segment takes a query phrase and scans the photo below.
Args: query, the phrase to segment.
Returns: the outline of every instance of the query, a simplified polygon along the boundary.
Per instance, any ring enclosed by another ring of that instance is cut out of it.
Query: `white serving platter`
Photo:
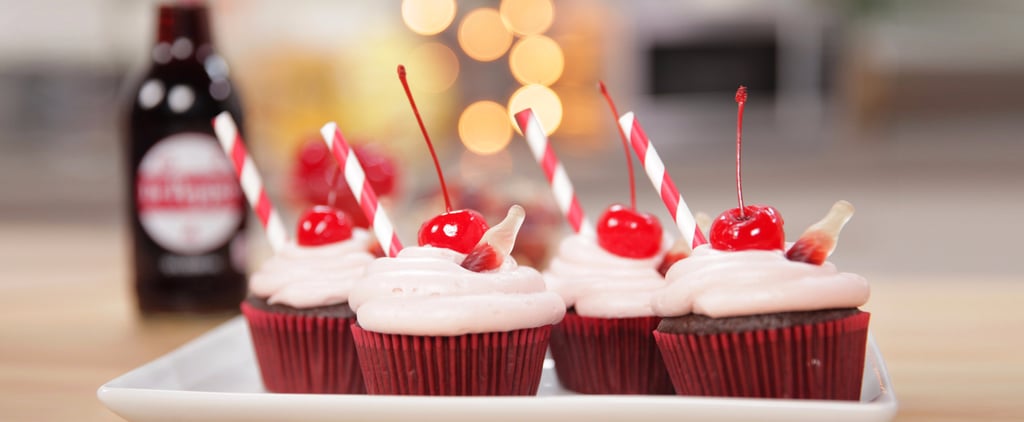
[[[513,421],[643,421],[647,422],[710,421],[779,421],[880,422],[892,420],[897,410],[897,403],[885,365],[873,338],[869,338],[862,395],[860,402],[802,400],[746,399],[664,396],[579,395],[560,388],[550,359],[546,362],[540,390],[537,397],[425,397],[346,395],[272,394],[263,389],[245,321],[239,317],[229,321],[166,355],[122,375],[98,388],[98,397],[109,409],[128,420],[137,422],[164,421],[383,421],[452,422],[486,420],[490,422]]]

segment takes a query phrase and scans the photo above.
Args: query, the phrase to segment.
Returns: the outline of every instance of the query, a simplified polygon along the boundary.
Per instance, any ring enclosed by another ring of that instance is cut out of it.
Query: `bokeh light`
[[[512,48],[509,60],[509,64],[512,75],[522,84],[538,84],[549,86],[559,79],[564,69],[564,57],[560,46],[550,38],[538,35],[526,37],[517,42]]]
[[[532,108],[536,116],[540,121],[547,134],[552,134],[561,124],[563,109],[559,96],[551,89],[542,85],[533,84],[520,87],[510,98],[508,108],[508,118],[510,122],[514,120],[514,114],[526,108]]]
[[[407,27],[414,32],[423,35],[433,35],[442,32],[451,24],[454,19],[456,10],[456,5],[454,0],[403,0],[401,7],[402,18]]]
[[[466,15],[460,24],[457,35],[459,44],[465,53],[473,59],[486,62],[498,59],[507,51],[513,40],[513,35],[504,25],[498,11],[492,8],[479,8]]]
[[[460,67],[457,55],[448,47],[438,42],[429,42],[416,47],[405,62],[410,69],[417,69],[417,71],[407,74],[411,85],[422,91],[432,93],[440,93],[450,88],[454,83],[459,75]]]
[[[505,23],[511,30],[520,35],[535,35],[543,33],[551,26],[554,15],[554,6],[550,0],[503,0],[500,5],[500,13],[502,18]]]
[[[501,105],[492,101],[478,101],[468,106],[463,112],[458,121],[458,131],[460,138],[467,149],[477,154],[486,155],[495,153],[504,149],[510,141],[512,136],[512,127],[505,108]]]

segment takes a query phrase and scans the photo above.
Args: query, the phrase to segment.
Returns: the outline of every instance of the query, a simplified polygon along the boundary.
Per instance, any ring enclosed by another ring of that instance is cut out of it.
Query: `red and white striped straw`
[[[384,251],[391,257],[395,257],[403,247],[395,231],[394,226],[379,203],[377,196],[366,177],[365,172],[350,146],[345,140],[335,122],[329,122],[322,127],[321,132],[323,139],[339,164],[349,187],[353,193],[373,229],[376,236]]]
[[[531,109],[527,108],[515,114],[515,119],[535,158],[546,175],[560,209],[572,228],[576,233],[593,235],[594,229],[585,216],[566,171],[553,150],[542,126]]]
[[[692,248],[707,243],[707,241],[697,225],[693,214],[667,172],[664,164],[651,141],[644,132],[638,120],[634,118],[634,112],[627,112],[619,119],[619,123],[624,133],[629,134],[630,142],[645,169],[646,173],[654,188],[658,190],[663,201],[684,238],[690,243]]]
[[[281,250],[287,241],[287,233],[278,213],[266,193],[263,183],[238,131],[237,127],[230,113],[225,111],[217,115],[213,121],[214,131],[224,151],[231,161],[243,191],[251,207],[261,222],[271,246],[275,252]]]

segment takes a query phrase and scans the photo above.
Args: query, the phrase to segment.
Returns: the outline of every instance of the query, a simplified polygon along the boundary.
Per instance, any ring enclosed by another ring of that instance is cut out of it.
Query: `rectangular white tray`
[[[884,363],[873,338],[869,338],[861,402],[799,400],[743,399],[665,396],[578,395],[560,388],[550,360],[546,362],[539,394],[535,397],[425,397],[346,395],[273,394],[263,391],[246,323],[239,317],[229,321],[170,353],[112,380],[99,388],[98,397],[110,410],[131,421],[371,421],[431,421],[450,422],[486,420],[490,422],[513,421],[616,421],[675,422],[683,420],[718,421],[781,421],[878,422],[889,421],[895,416],[897,404]]]

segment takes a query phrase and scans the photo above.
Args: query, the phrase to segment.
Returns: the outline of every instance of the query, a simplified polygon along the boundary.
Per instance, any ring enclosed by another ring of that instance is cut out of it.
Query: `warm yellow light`
[[[563,116],[559,132],[561,141],[574,147],[578,150],[598,150],[619,144],[619,134],[615,125],[616,119],[609,110],[597,90],[587,86],[574,87],[560,90],[559,94],[565,110],[571,110]]]
[[[500,5],[500,13],[506,25],[519,35],[533,35],[540,34],[546,31],[552,23],[554,15],[554,8],[551,0],[503,0]]]
[[[505,148],[512,138],[512,129],[505,108],[501,105],[492,101],[479,101],[472,104],[465,109],[459,119],[458,126],[458,131],[460,138],[467,149],[477,154],[486,155],[498,152]]]
[[[403,0],[401,7],[402,18],[407,27],[418,34],[425,35],[433,35],[439,33],[447,28],[454,19],[455,15],[456,7],[454,0]]]
[[[509,113],[508,118],[512,121],[515,113],[527,108],[531,108],[545,130],[549,135],[559,128],[562,118],[563,110],[561,102],[557,94],[549,88],[541,85],[531,84],[519,88],[510,98],[508,108]]]
[[[479,61],[492,61],[501,57],[508,49],[513,39],[513,34],[505,27],[497,10],[490,8],[481,8],[473,11],[463,18],[457,34],[459,44],[468,56]]]
[[[549,86],[559,79],[564,69],[564,57],[560,46],[550,38],[540,35],[525,37],[514,45],[510,53],[509,64],[511,72],[517,81],[523,84],[538,84]]]
[[[445,45],[435,42],[430,42],[419,46],[410,53],[407,62],[408,68],[418,70],[408,74],[410,85],[419,90],[430,93],[439,93],[443,92],[452,86],[458,77],[460,67],[458,59],[453,51]]]

